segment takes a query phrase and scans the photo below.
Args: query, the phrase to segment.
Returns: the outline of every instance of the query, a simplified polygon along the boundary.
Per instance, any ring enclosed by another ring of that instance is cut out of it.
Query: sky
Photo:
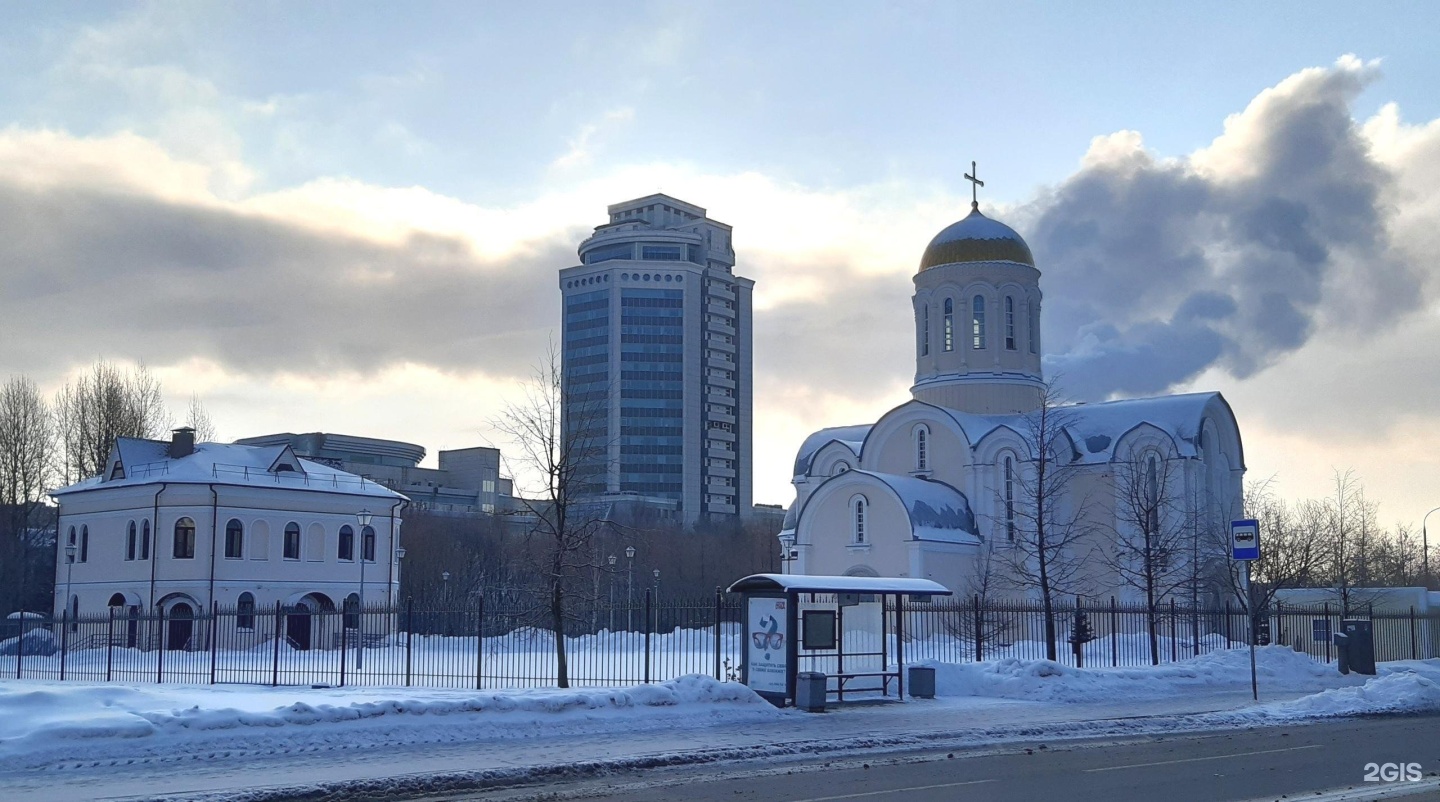
[[[813,428],[867,422],[906,400],[913,377],[911,279],[930,237],[969,211],[968,166],[979,162],[981,208],[1025,236],[1043,273],[1045,369],[1077,401],[1210,389],[1224,392],[1242,425],[1249,479],[1267,479],[1287,499],[1328,495],[1335,470],[1354,470],[1385,523],[1415,527],[1440,500],[1440,193],[1440,51],[1423,31],[1440,29],[1435,4],[813,3],[73,3],[0,6],[0,375],[26,374],[51,393],[96,359],[149,366],[178,414],[198,395],[225,439],[282,431],[331,431],[419,443],[429,450],[506,444],[491,425],[559,336],[559,271],[610,204],[660,191],[696,204],[735,228],[737,273],[755,279],[755,501],[788,505],[794,451]]]

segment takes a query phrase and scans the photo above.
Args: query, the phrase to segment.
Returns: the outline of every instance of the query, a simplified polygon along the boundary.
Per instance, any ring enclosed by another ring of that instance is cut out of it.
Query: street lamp
[[[1427,589],[1429,588],[1430,574],[1428,563],[1428,538],[1427,525],[1429,515],[1440,510],[1440,506],[1427,512],[1422,520],[1422,569],[1424,576],[1422,583]]]
[[[372,514],[366,509],[362,509],[356,516],[360,529],[360,551],[359,555],[360,571],[360,582],[356,614],[356,667],[357,671],[363,668],[363,620],[365,597],[365,568],[369,538],[365,532],[372,522]]]
[[[789,574],[788,565],[792,558],[791,555],[796,542],[796,535],[792,532],[785,532],[778,535],[778,537],[781,547],[780,561],[782,574]]]
[[[657,568],[653,570],[655,598],[658,603],[658,596],[660,584],[660,577],[661,573],[660,569]]]
[[[62,616],[71,611],[71,592],[73,567],[77,550],[75,543],[71,542],[65,547],[67,562],[67,574],[66,589]]]
[[[636,551],[633,546],[627,546],[625,550],[625,554],[627,558],[627,631],[633,631],[633,607],[634,603],[633,592],[633,561]]]
[[[451,635],[451,614],[449,600],[448,582],[451,576],[450,571],[446,570],[442,572],[442,597],[445,608],[446,632],[447,637]]]
[[[609,584],[609,631],[613,634],[614,624],[614,615],[615,573],[614,567],[617,561],[616,555],[608,555],[607,561],[609,566],[610,579]]]

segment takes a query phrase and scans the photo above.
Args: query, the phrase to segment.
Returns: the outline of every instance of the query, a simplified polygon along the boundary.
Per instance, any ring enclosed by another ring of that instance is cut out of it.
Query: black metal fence
[[[259,609],[213,608],[195,616],[178,616],[113,608],[105,615],[34,617],[0,623],[0,677],[96,681],[341,686],[416,686],[482,689],[555,686],[559,680],[559,658],[554,631],[537,608],[478,600],[471,606],[406,605],[321,611],[300,607]],[[663,681],[691,673],[735,680],[744,656],[741,598],[723,593],[695,599],[655,600],[649,592],[634,603],[580,605],[570,610],[564,629],[566,675],[573,686],[611,686]],[[896,655],[896,623],[902,623],[905,661],[968,662],[1006,658],[1043,659],[1047,653],[1046,615],[1038,603],[940,599],[930,602],[905,602],[902,609],[866,602],[845,610],[840,644],[851,653]],[[1058,661],[1089,666],[1136,666],[1181,660],[1248,642],[1247,614],[1237,608],[1190,608],[1168,602],[1152,612],[1142,606],[1067,600],[1052,608]],[[1258,643],[1278,643],[1326,662],[1334,658],[1331,635],[1339,630],[1343,612],[1333,604],[1302,607],[1277,606],[1257,619]],[[1409,612],[1368,612],[1355,616],[1371,619],[1378,660],[1422,659],[1440,656],[1440,614],[1423,615]],[[809,597],[807,606],[833,600]],[[800,653],[812,662],[826,655]]]

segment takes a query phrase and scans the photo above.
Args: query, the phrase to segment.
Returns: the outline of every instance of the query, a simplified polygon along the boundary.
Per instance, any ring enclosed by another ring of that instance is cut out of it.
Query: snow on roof
[[[900,498],[909,516],[914,539],[961,543],[978,543],[978,533],[973,512],[965,494],[947,483],[903,475],[884,474],[867,471],[853,471],[856,475],[870,476],[886,485]]]
[[[1078,461],[1082,463],[1108,462],[1113,458],[1115,446],[1128,432],[1142,424],[1150,424],[1171,437],[1181,456],[1194,456],[1198,453],[1199,431],[1207,405],[1221,397],[1219,393],[1207,392],[1064,406],[1060,411],[1065,418],[1064,427],[1079,454]]]
[[[807,437],[799,449],[795,462],[793,475],[803,475],[809,472],[812,459],[817,452],[831,441],[840,442],[858,456],[862,445],[873,424],[866,424],[826,428],[816,431]]]
[[[381,485],[348,472],[296,457],[288,446],[251,446],[236,444],[198,443],[191,454],[176,459],[169,456],[170,442],[119,437],[112,453],[106,475],[88,478],[72,485],[52,491],[51,495],[57,496],[103,488],[137,486],[161,483],[178,484],[217,484],[274,487],[399,499],[406,497]],[[120,471],[114,470],[118,458]]]
[[[727,589],[731,592],[781,591],[816,593],[896,593],[904,595],[952,595],[951,591],[938,583],[927,579],[905,578],[838,576],[783,574],[756,574],[738,580]]]

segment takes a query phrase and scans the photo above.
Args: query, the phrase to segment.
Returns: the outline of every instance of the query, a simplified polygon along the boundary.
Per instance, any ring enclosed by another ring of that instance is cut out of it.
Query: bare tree
[[[1006,617],[1001,610],[996,609],[1002,569],[994,540],[986,538],[980,545],[973,563],[964,580],[964,592],[973,607],[969,612],[954,618],[946,617],[951,635],[970,640],[976,645],[976,660],[983,659],[985,644],[994,644],[1000,641],[1011,628]]]
[[[535,522],[527,536],[527,558],[544,595],[543,611],[555,642],[558,687],[569,687],[565,634],[571,616],[571,596],[585,596],[587,581],[600,568],[592,542],[606,527],[595,505],[581,499],[603,481],[609,452],[603,402],[573,395],[576,403],[567,403],[572,397],[567,388],[557,351],[552,343],[545,362],[537,368],[522,401],[508,404],[492,425],[510,440],[514,450],[507,452],[517,484],[524,478],[531,483],[515,496]]]
[[[1017,478],[1015,503],[1016,537],[1008,556],[1011,582],[1039,594],[1043,611],[1047,659],[1058,659],[1058,629],[1054,606],[1058,597],[1078,590],[1085,580],[1091,541],[1091,526],[1088,519],[1090,500],[1075,493],[1074,449],[1065,430],[1075,416],[1061,405],[1056,385],[1047,382],[1038,408],[1023,416],[1021,435],[1028,453],[1028,462]]]
[[[1328,531],[1324,538],[1327,581],[1340,605],[1342,617],[1347,617],[1360,608],[1372,602],[1375,595],[1365,589],[1370,583],[1370,561],[1376,525],[1374,506],[1365,501],[1362,486],[1352,470],[1339,471],[1334,472],[1334,497],[1325,502],[1328,519]]]
[[[170,419],[163,402],[160,385],[142,364],[133,371],[124,371],[107,362],[99,361],[90,370],[62,388],[55,398],[55,413],[59,433],[60,467],[64,482],[72,482],[101,473],[117,439],[121,437],[156,438],[164,433]]]
[[[189,404],[184,425],[194,429],[195,442],[215,442],[218,436],[218,432],[214,423],[206,408],[197,395],[192,394]]]
[[[1261,536],[1260,558],[1250,563],[1250,582],[1248,589],[1244,581],[1244,563],[1226,560],[1228,584],[1236,599],[1256,617],[1269,608],[1278,592],[1285,589],[1303,587],[1312,583],[1321,567],[1324,551],[1322,542],[1324,515],[1323,506],[1303,503],[1295,510],[1275,496],[1270,480],[1247,484],[1242,517],[1258,520]],[[1227,529],[1219,543],[1228,544],[1229,534]]]
[[[1195,539],[1194,510],[1185,502],[1179,456],[1152,450],[1131,453],[1127,459],[1117,461],[1114,468],[1115,504],[1113,547],[1106,553],[1105,561],[1122,582],[1143,594],[1147,615],[1147,631],[1153,665],[1159,665],[1160,608],[1163,601],[1192,578],[1191,564],[1199,555],[1191,554]]]
[[[23,606],[35,599],[31,570],[32,555],[30,547],[35,519],[53,477],[54,426],[50,411],[34,382],[23,376],[12,376],[0,389],[0,516],[0,591],[0,611]]]

